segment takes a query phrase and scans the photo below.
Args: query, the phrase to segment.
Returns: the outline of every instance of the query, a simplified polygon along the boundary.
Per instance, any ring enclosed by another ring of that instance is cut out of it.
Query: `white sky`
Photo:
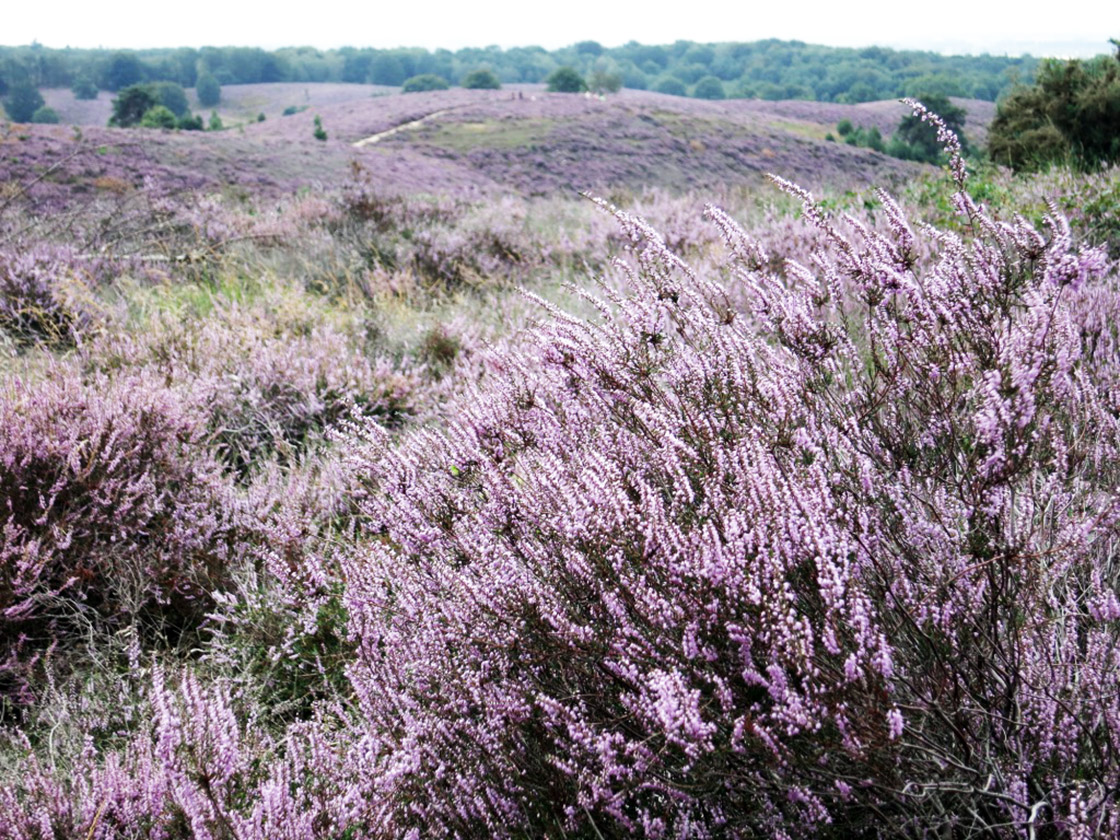
[[[701,42],[750,41],[771,37],[838,46],[876,45],[954,53],[1031,54],[1067,57],[1110,52],[1109,37],[1120,37],[1120,5],[1110,0],[1046,1],[940,0],[904,3],[897,0],[768,0],[759,3],[746,0],[646,0],[640,3],[605,0],[555,0],[533,3],[511,0],[285,0],[246,3],[242,0],[187,0],[175,3],[141,0],[0,0],[0,44],[15,45],[37,41],[47,46],[130,48],[215,45],[340,47],[345,46],[455,48],[496,44],[504,47],[538,45],[551,49],[589,39],[612,47],[633,40],[646,44],[666,44],[682,38]]]

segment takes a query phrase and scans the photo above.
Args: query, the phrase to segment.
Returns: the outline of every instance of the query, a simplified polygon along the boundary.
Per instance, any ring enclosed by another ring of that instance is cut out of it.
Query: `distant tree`
[[[479,68],[468,73],[462,80],[461,86],[466,89],[501,89],[500,79],[490,70],[486,68]]]
[[[878,152],[885,152],[885,143],[878,127],[873,126],[864,133],[864,145]]]
[[[54,109],[44,106],[37,109],[31,116],[30,122],[41,124],[57,124],[61,121],[59,115]]]
[[[221,87],[217,78],[209,72],[205,72],[199,74],[196,84],[196,94],[199,104],[206,107],[212,107],[218,105],[221,99]]]
[[[553,71],[546,79],[547,89],[552,92],[577,93],[587,89],[587,85],[582,75],[575,69],[569,66],[562,66]]]
[[[693,90],[693,98],[715,100],[724,99],[726,95],[723,84],[717,77],[709,75],[702,78],[697,82]]]
[[[604,47],[599,43],[592,40],[577,42],[574,47],[576,52],[581,55],[586,55],[596,57],[601,56],[604,52]]]
[[[317,114],[313,121],[314,128],[313,135],[316,140],[325,141],[328,139],[328,135],[323,127],[321,117]]]
[[[189,103],[185,92],[182,86],[176,82],[162,81],[154,83],[152,87],[156,94],[159,104],[165,107],[178,118],[189,113]]]
[[[606,70],[596,69],[591,75],[588,81],[588,87],[593,91],[597,93],[616,93],[622,88],[622,77],[617,73]]]
[[[188,114],[179,118],[176,124],[177,129],[189,131],[202,131],[204,128],[204,123],[201,115],[192,115]]]
[[[408,75],[400,58],[391,53],[381,52],[374,57],[370,66],[370,79],[375,84],[395,86],[403,84]]]
[[[112,114],[108,125],[125,128],[138,125],[148,111],[159,104],[158,96],[153,86],[145,84],[135,84],[120,90],[116,98],[112,102]]]
[[[145,76],[143,64],[135,54],[128,52],[118,52],[113,55],[106,69],[105,86],[108,90],[115,92],[143,81]]]
[[[177,120],[175,114],[168,108],[161,104],[152,107],[145,113],[139,123],[139,126],[143,128],[153,128],[172,129],[177,126]]]
[[[652,89],[656,92],[676,96],[687,96],[687,89],[683,82],[676,78],[671,76],[661,77],[654,85]]]
[[[449,88],[449,83],[443,78],[434,74],[429,73],[411,77],[404,82],[402,86],[402,93],[409,93],[439,90],[445,90]]]
[[[212,110],[209,118],[208,127],[208,131],[220,131],[224,129],[224,124],[217,112]]]
[[[38,90],[29,80],[23,80],[10,85],[8,94],[4,101],[4,106],[9,118],[15,122],[29,122],[37,110],[44,106],[45,102]]]
[[[850,119],[845,118],[839,121],[837,125],[837,132],[841,137],[846,137],[854,132],[854,126]]]
[[[78,75],[70,88],[76,99],[81,100],[96,100],[99,91],[95,82],[88,75]]]
[[[257,116],[256,120],[259,124],[259,122],[263,122],[266,120],[266,116],[264,112],[260,112]]]

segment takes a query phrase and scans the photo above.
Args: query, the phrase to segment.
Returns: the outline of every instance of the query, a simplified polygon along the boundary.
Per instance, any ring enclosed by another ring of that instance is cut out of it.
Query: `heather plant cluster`
[[[1091,837],[1120,835],[1120,570],[1116,562],[1120,460],[1120,300],[1109,201],[1116,175],[969,176],[955,137],[935,115],[909,103],[948,151],[948,179],[912,186],[899,201],[883,190],[818,197],[777,176],[766,199],[728,189],[700,215],[694,195],[618,189],[606,199],[495,198],[487,191],[407,192],[358,164],[338,188],[289,198],[163,188],[155,175],[124,204],[74,197],[69,217],[24,179],[0,217],[0,836],[24,840],[504,837]]]

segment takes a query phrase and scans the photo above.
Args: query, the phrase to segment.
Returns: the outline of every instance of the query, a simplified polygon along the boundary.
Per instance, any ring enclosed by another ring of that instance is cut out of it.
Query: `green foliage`
[[[70,88],[76,99],[81,100],[95,100],[98,95],[98,87],[91,77],[84,75],[78,75]]]
[[[159,104],[166,107],[176,118],[189,114],[189,105],[186,94],[182,86],[175,82],[162,81],[154,83],[152,87],[157,97]]]
[[[291,116],[297,114],[306,109],[307,106],[296,106],[292,105],[284,108],[281,116]]]
[[[989,132],[989,154],[992,160],[1019,170],[1033,170],[1068,161],[1085,170],[1120,161],[1120,47],[1116,56],[1084,61],[1048,61],[1041,66],[1035,86],[1019,88],[1001,104]]]
[[[402,88],[402,93],[410,93],[431,91],[448,89],[450,86],[447,80],[434,74],[423,74],[411,77],[404,81]]]
[[[221,99],[221,87],[217,78],[213,75],[209,73],[203,73],[199,75],[196,84],[196,95],[200,105],[207,107],[212,107],[218,105]]]
[[[578,93],[587,89],[587,85],[582,75],[575,68],[568,66],[564,66],[556,69],[546,78],[549,92]]]
[[[217,112],[212,110],[209,118],[208,127],[208,131],[220,131],[224,129],[224,124]]]
[[[128,87],[141,83],[145,77],[144,67],[136,53],[120,51],[114,54],[110,60],[104,78],[104,87],[111,91],[116,92]]]
[[[841,137],[846,137],[852,134],[854,130],[853,123],[848,119],[842,119],[837,125],[837,132]]]
[[[58,114],[54,109],[44,106],[37,109],[32,115],[30,122],[40,124],[57,124],[61,121]]]
[[[27,122],[31,121],[35,112],[44,106],[45,102],[38,90],[29,80],[23,80],[10,85],[7,97],[4,101],[4,106],[8,116],[13,122]]]
[[[486,68],[479,68],[468,73],[462,80],[461,86],[466,89],[501,89],[501,84],[499,78],[490,70]]]
[[[687,96],[687,89],[683,82],[674,77],[668,76],[660,79],[656,82],[653,88],[654,92],[676,96]]]
[[[266,120],[266,116],[263,112],[259,112],[257,116],[256,120],[259,124],[259,122],[263,122]]]
[[[606,93],[616,93],[621,89],[623,80],[619,74],[606,70],[600,69],[596,69],[591,75],[588,81],[588,86],[593,92],[601,94]]]
[[[325,141],[329,138],[323,127],[321,117],[316,115],[313,122],[314,126],[313,135],[316,140],[321,141]]]
[[[124,128],[138,125],[148,111],[160,104],[155,88],[151,85],[143,84],[135,84],[120,90],[117,97],[112,100],[112,115],[109,121],[109,125]]]
[[[693,98],[716,100],[724,99],[726,95],[722,81],[716,77],[708,75],[702,78],[697,82],[693,90]]]
[[[170,109],[163,105],[156,105],[150,109],[145,113],[140,121],[139,126],[143,128],[153,128],[172,129],[177,126],[177,119],[174,113]]]
[[[202,131],[204,128],[203,118],[199,115],[194,115],[188,114],[179,118],[176,124],[177,129],[189,131]]]

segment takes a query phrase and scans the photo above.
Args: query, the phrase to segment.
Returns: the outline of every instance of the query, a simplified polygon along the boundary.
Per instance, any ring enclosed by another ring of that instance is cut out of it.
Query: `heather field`
[[[370,84],[223,85],[220,132],[106,128],[109,102],[45,92],[66,125],[0,124],[0,838],[16,840],[380,840],[384,838],[1120,838],[1120,218],[1120,171],[1014,174],[965,157],[953,134],[916,104],[690,99],[630,89],[604,97],[548,93],[539,84],[410,94]],[[912,109],[940,128],[948,165],[917,164],[827,138],[842,120],[886,134]],[[960,99],[970,141],[982,147],[993,105]]]

